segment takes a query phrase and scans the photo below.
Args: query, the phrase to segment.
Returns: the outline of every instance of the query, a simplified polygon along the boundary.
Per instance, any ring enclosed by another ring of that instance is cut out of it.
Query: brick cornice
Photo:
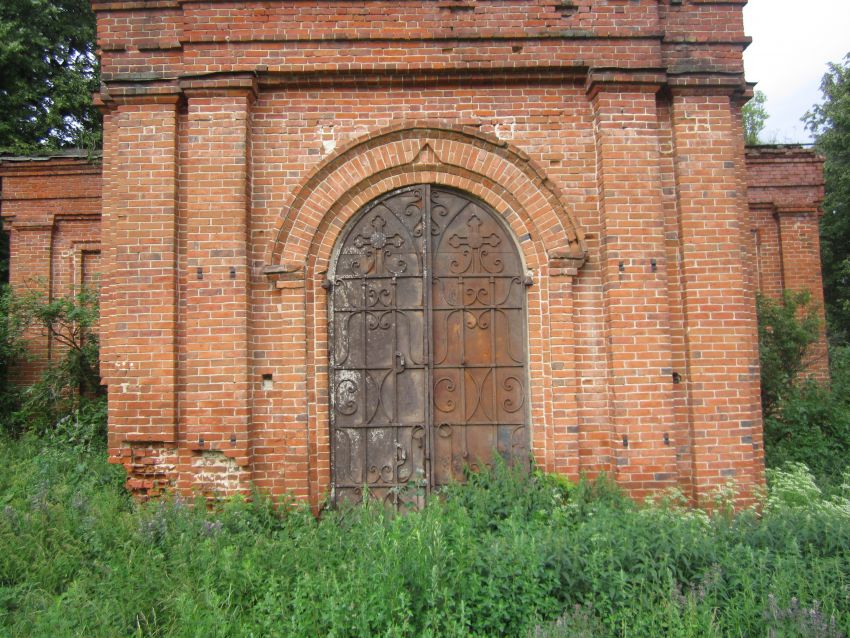
[[[202,97],[239,96],[247,96],[252,102],[257,96],[257,76],[253,74],[221,74],[223,75],[197,76],[180,79],[179,85],[183,93],[187,98]]]
[[[667,74],[667,83],[671,93],[675,96],[680,95],[710,95],[724,94],[734,98],[742,98],[748,96],[751,91],[750,85],[745,79],[743,73],[708,72],[695,71],[693,72],[683,72],[675,73],[671,72]]]
[[[138,83],[115,83],[102,85],[101,92],[97,95],[99,103],[106,109],[129,104],[172,104],[176,106],[182,99],[182,93],[177,85],[172,82],[167,83],[153,82],[142,82]]]
[[[18,232],[27,231],[34,231],[51,232],[53,229],[53,224],[49,222],[29,223],[16,223],[13,221],[11,229]],[[6,217],[4,216],[5,219],[14,220],[14,216]]]
[[[180,7],[180,3],[175,0],[135,0],[113,1],[100,1],[96,0],[92,2],[92,8],[94,12],[109,11],[147,11],[163,9],[172,9]]]
[[[491,85],[496,82],[507,84],[523,84],[533,82],[539,84],[559,84],[584,81],[587,73],[587,66],[506,67],[495,69],[467,68],[427,69],[406,71],[388,70],[370,70],[308,71],[296,73],[283,73],[270,71],[262,65],[257,71],[258,85],[264,86],[309,87],[392,87],[458,85]]]
[[[602,91],[609,92],[618,92],[635,91],[657,93],[666,82],[666,75],[663,68],[633,69],[613,69],[595,68],[588,72],[586,83],[586,92],[591,99]]]
[[[776,145],[766,144],[760,145],[750,145],[746,147],[746,157],[748,163],[766,163],[773,164],[779,161],[785,161],[815,163],[824,163],[823,157],[819,155],[815,149],[797,144],[780,144]]]
[[[0,158],[0,177],[24,177],[35,176],[44,178],[71,175],[99,175],[101,171],[101,159],[97,155],[90,158],[81,155],[80,157],[52,157],[44,158],[36,157]]]
[[[822,211],[815,205],[800,205],[796,206],[792,205],[774,205],[774,211],[777,216],[788,215],[810,214],[813,215],[821,215]]]

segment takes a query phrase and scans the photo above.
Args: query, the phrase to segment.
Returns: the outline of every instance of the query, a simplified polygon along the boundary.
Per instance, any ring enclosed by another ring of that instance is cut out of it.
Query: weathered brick
[[[744,151],[739,109],[750,91],[743,77],[743,1],[577,0],[568,12],[551,0],[372,3],[323,0],[312,3],[95,1],[103,66],[105,127],[101,242],[98,170],[80,159],[1,163],[3,216],[11,226],[13,283],[20,287],[27,271],[54,277],[57,294],[73,281],[61,257],[73,245],[84,245],[90,269],[102,268],[103,376],[110,389],[110,456],[128,470],[130,488],[147,497],[168,489],[211,495],[247,491],[251,482],[275,494],[288,492],[317,506],[331,486],[328,369],[327,292],[321,287],[343,226],[363,205],[392,189],[425,182],[467,191],[503,216],[528,270],[527,323],[531,449],[541,467],[573,477],[607,471],[637,497],[677,484],[696,501],[733,477],[747,499],[764,479],[754,299],[757,288],[775,296],[785,288],[808,288],[821,300],[816,221],[823,187],[820,159],[799,147]],[[67,213],[85,205],[86,227]],[[93,260],[102,243],[102,263]]]

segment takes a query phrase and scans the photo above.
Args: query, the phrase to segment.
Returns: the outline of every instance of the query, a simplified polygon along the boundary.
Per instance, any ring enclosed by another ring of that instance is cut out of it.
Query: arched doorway
[[[420,507],[433,489],[463,477],[466,466],[473,470],[491,463],[495,453],[513,462],[528,462],[528,399],[524,271],[516,244],[500,218],[484,203],[467,194],[440,186],[419,185],[392,191],[367,204],[349,222],[338,240],[329,273],[330,403],[333,499],[360,500],[365,485],[371,495],[401,507]]]

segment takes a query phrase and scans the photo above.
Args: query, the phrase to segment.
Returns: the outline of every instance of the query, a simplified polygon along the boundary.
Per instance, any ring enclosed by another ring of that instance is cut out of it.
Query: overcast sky
[[[758,83],[757,87],[767,95],[767,109],[770,117],[767,121],[763,137],[768,141],[784,143],[811,141],[800,119],[813,105],[821,101],[819,86],[829,62],[839,62],[850,50],[850,0],[750,0],[744,11],[746,32],[754,40],[745,53],[746,76],[749,81]]]

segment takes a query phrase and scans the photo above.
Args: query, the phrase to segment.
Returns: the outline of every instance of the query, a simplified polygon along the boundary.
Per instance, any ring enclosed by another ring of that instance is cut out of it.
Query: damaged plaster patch
[[[216,450],[205,450],[195,454],[192,459],[193,477],[194,486],[206,495],[231,494],[236,492],[248,482],[248,476],[246,471],[238,465],[234,459],[225,456],[223,452]]]
[[[321,142],[323,153],[326,155],[334,151],[337,145],[337,142],[335,134],[335,125],[319,125],[317,128],[317,133]]]
[[[501,140],[509,140],[514,139],[516,130],[516,120],[513,116],[498,118],[494,121],[494,133],[497,138]]]

